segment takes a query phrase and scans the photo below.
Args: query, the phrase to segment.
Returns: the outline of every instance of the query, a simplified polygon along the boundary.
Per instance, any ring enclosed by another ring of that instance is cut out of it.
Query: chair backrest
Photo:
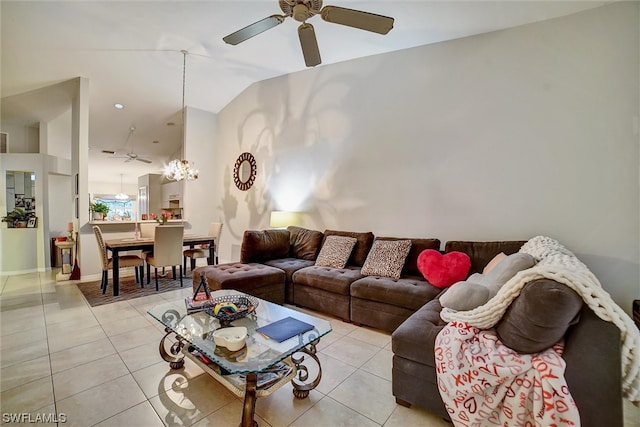
[[[154,247],[153,257],[154,261],[154,266],[169,266],[182,265],[183,257],[183,245],[184,225],[163,225],[155,228]]]
[[[139,224],[140,236],[140,237],[147,238],[153,238],[154,236],[154,231],[158,224],[157,222],[144,222]]]
[[[216,243],[217,246],[219,239],[223,225],[222,223],[210,223],[209,231],[208,232],[208,236],[214,237],[214,239]]]
[[[103,270],[108,269],[108,265],[109,261],[106,247],[100,227],[95,225],[92,227],[98,244],[98,249],[99,249],[102,262],[102,266]]]

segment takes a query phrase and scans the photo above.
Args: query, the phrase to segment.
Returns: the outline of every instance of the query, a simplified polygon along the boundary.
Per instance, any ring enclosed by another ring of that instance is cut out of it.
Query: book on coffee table
[[[204,292],[200,292],[193,296],[189,296],[185,298],[185,302],[186,308],[188,313],[193,313],[198,311],[202,311],[208,308],[214,308],[215,304],[210,296],[208,297]]]
[[[256,329],[256,331],[269,338],[279,342],[282,342],[288,339],[306,332],[312,330],[314,326],[289,316],[277,321]]]

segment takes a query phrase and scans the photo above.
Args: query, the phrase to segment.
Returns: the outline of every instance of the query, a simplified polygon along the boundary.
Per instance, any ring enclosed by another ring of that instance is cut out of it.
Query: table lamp
[[[296,212],[278,211],[272,211],[270,217],[270,228],[285,228],[291,225],[296,225],[297,221],[297,216],[298,216]]]

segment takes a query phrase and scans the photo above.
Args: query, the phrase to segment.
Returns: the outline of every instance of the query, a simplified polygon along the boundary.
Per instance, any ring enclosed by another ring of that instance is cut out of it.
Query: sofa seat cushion
[[[269,266],[257,263],[244,264],[242,263],[227,263],[229,264],[209,265],[196,268],[193,272],[193,284],[194,290],[199,284],[201,275],[204,274],[211,290],[224,289],[234,289],[243,292],[252,293],[248,291],[269,285],[280,284],[284,285],[285,281],[285,274],[283,270]]]
[[[381,276],[367,276],[353,282],[351,286],[351,297],[388,304],[414,310],[418,309],[438,295],[442,291],[431,285],[427,281],[420,277],[414,276],[403,277],[396,281],[390,278]]]
[[[314,265],[314,261],[296,258],[283,258],[263,262],[265,263],[263,264],[280,269],[284,271],[286,276],[286,283],[293,283],[293,274],[300,269]]]
[[[422,307],[401,324],[392,334],[392,350],[394,355],[435,368],[435,358],[434,354],[435,340],[438,334],[446,324],[440,317],[441,306],[438,298],[436,297]]]
[[[293,274],[293,283],[305,286],[313,287],[337,294],[350,295],[350,285],[355,281],[363,277],[359,267],[347,266],[346,268],[338,269],[316,265],[304,268],[297,271]]]

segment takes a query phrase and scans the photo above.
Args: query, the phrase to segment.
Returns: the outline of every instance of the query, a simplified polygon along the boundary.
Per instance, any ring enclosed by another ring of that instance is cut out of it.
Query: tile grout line
[[[55,396],[55,387],[53,379],[52,363],[51,356],[51,349],[49,343],[49,334],[47,328],[47,318],[44,305],[44,299],[42,287],[42,275],[38,273],[38,280],[40,291],[40,299],[42,312],[44,323],[44,329],[45,337],[47,345],[47,355],[49,367],[49,377],[51,388],[51,396],[53,400],[53,406],[56,420],[59,414],[58,409],[57,400]]]

